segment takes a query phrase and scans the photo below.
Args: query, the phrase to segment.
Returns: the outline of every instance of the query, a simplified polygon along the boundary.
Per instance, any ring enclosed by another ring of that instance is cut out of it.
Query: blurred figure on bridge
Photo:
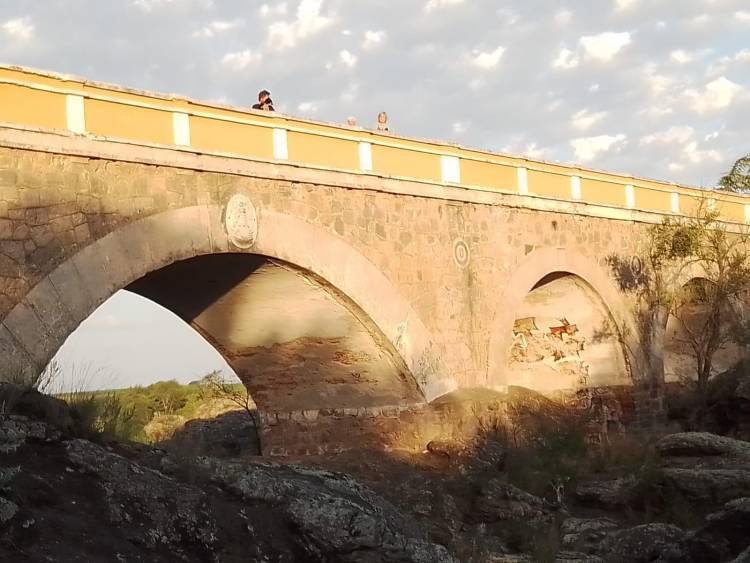
[[[377,119],[377,125],[376,130],[380,132],[390,132],[387,124],[388,120],[388,117],[386,112],[383,111],[378,114]]]
[[[357,125],[357,121],[355,117],[351,116],[349,116],[346,121],[346,124],[351,127],[356,127]]]
[[[265,111],[274,111],[273,103],[270,96],[270,92],[266,90],[261,90],[258,95],[258,103],[253,105],[252,108],[253,109]]]

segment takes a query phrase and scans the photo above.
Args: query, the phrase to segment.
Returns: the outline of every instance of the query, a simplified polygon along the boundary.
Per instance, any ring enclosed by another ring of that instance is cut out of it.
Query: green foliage
[[[509,480],[517,486],[534,494],[550,497],[558,487],[562,490],[572,490],[577,482],[587,470],[590,447],[587,441],[590,413],[549,400],[534,396],[519,398],[509,405],[508,414],[516,440],[506,463]]]
[[[750,154],[737,160],[728,174],[722,177],[719,181],[719,186],[723,189],[734,192],[741,193],[746,193],[750,192]]]
[[[652,457],[645,462],[637,474],[636,483],[630,493],[630,506],[642,512],[644,521],[666,521],[677,525],[686,529],[695,527],[700,523],[701,519],[693,503],[678,491],[673,484],[666,476],[656,457]]]
[[[661,356],[655,348],[660,347],[667,318],[671,316],[679,322],[694,359],[694,376],[697,394],[700,399],[696,412],[699,422],[705,410],[705,396],[708,382],[713,373],[714,354],[731,342],[741,343],[750,337],[750,328],[737,313],[734,305],[740,298],[743,291],[750,286],[750,236],[746,230],[734,227],[730,231],[709,199],[701,200],[693,216],[679,219],[667,218],[660,224],[650,227],[647,245],[642,251],[645,272],[637,289],[638,305],[636,312],[643,348],[639,353],[631,353],[635,365],[644,365],[652,381],[663,381],[663,366],[650,359]],[[696,314],[695,304],[701,305],[700,314]],[[694,278],[691,283],[685,284],[686,278]]]
[[[144,429],[155,417],[192,419],[201,405],[215,397],[204,384],[182,385],[173,380],[157,382],[145,387],[136,387],[106,391],[91,391],[79,390],[55,395],[69,403],[74,423],[74,434],[92,439],[125,440],[147,443]],[[247,393],[242,384],[227,384],[229,389],[239,396]]]

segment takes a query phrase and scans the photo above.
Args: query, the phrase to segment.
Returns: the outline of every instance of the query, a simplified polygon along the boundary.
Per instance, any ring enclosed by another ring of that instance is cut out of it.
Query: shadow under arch
[[[113,293],[152,272],[178,261],[214,253],[241,252],[229,244],[222,222],[222,208],[217,205],[199,205],[165,211],[130,223],[102,237],[81,250],[40,280],[3,320],[0,329],[0,352],[7,358],[10,371],[30,378],[45,365],[73,330]],[[291,215],[260,207],[258,211],[258,235],[254,245],[244,252],[272,257],[308,271],[346,297],[376,327],[398,355],[427,401],[454,389],[457,384],[447,374],[436,354],[431,336],[410,305],[377,267],[352,246],[322,229]]]
[[[610,328],[617,339],[624,341],[624,353],[628,364],[627,349],[635,350],[637,335],[635,322],[623,296],[619,292],[607,269],[601,266],[591,259],[577,252],[558,248],[545,248],[532,251],[523,261],[515,271],[508,286],[504,290],[498,303],[489,343],[487,375],[487,386],[491,388],[502,389],[508,385],[506,370],[513,339],[513,327],[518,313],[526,297],[541,281],[553,279],[559,276],[571,275],[580,279],[600,301],[614,325]]]

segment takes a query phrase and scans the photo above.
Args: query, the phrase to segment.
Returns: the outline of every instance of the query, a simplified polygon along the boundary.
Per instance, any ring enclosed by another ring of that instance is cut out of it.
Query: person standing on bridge
[[[252,106],[252,110],[253,109],[265,111],[274,111],[273,103],[270,97],[270,93],[266,90],[262,90],[258,95],[258,103]]]
[[[387,124],[388,120],[388,117],[386,112],[383,111],[378,114],[377,119],[377,125],[376,130],[379,132],[390,132]]]

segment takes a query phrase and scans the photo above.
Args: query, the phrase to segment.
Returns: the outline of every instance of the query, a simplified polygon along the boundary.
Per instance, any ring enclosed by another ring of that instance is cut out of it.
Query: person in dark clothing
[[[273,103],[270,97],[270,93],[266,90],[262,90],[258,95],[258,103],[253,105],[252,109],[267,111],[274,111]]]

